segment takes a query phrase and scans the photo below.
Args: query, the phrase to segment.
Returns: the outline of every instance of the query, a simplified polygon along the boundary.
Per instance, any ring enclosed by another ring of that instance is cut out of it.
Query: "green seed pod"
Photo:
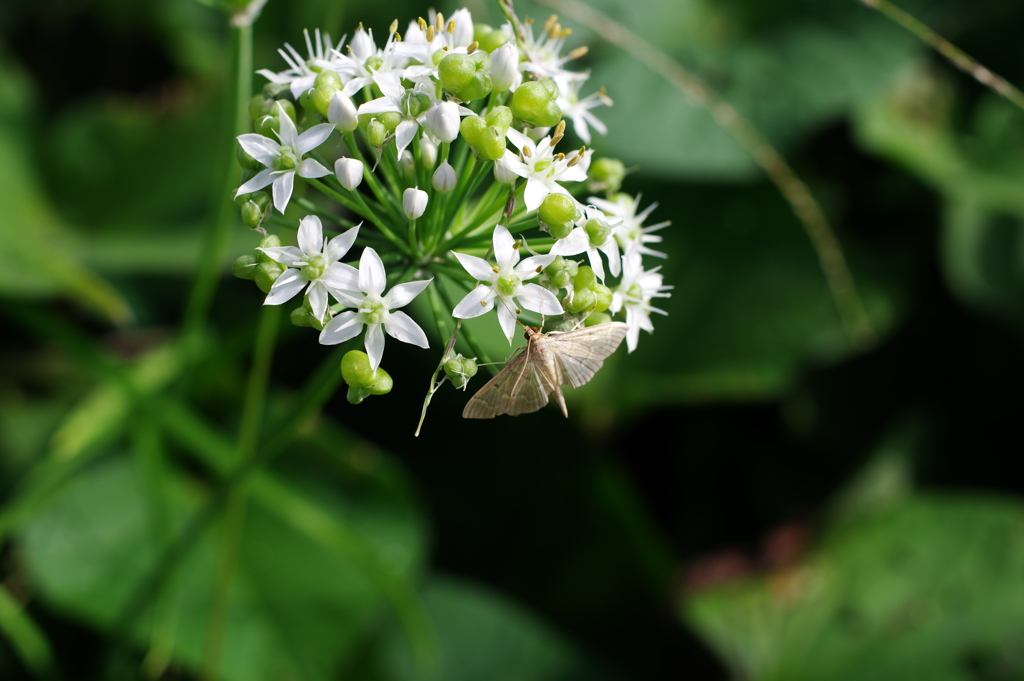
[[[248,227],[253,229],[258,228],[263,219],[264,212],[255,201],[249,200],[241,207],[241,217],[244,224]]]
[[[584,322],[584,326],[587,327],[595,326],[599,324],[608,323],[612,321],[612,316],[605,312],[595,312],[587,317]]]
[[[262,93],[264,98],[272,100],[285,98],[290,99],[292,98],[289,85],[285,84],[268,82],[263,86]]]
[[[467,142],[480,158],[491,161],[501,158],[504,154],[506,146],[505,134],[496,127],[488,125],[484,119],[477,116],[465,116],[460,123],[460,131]]]
[[[504,31],[500,30],[493,30],[485,35],[482,39],[478,39],[479,47],[489,53],[500,47],[509,41],[509,36]]]
[[[240,194],[232,197],[233,203],[240,208],[250,201],[252,194]],[[243,171],[243,183],[248,181],[249,177],[245,177],[245,175],[252,175],[251,171]]]
[[[499,129],[504,136],[513,122],[514,117],[511,109],[506,106],[497,106],[485,115],[485,119],[488,125],[493,126]]]
[[[596,312],[602,312],[608,309],[612,302],[612,293],[610,288],[601,284],[597,284],[592,290],[595,292],[596,300],[594,310]]]
[[[371,395],[382,395],[390,392],[393,386],[393,380],[386,371],[379,367],[375,371],[371,370],[368,355],[362,351],[352,350],[345,354],[341,362],[341,370],[342,376],[349,388],[347,396],[348,401],[353,404],[358,404]]]
[[[558,193],[550,193],[543,201],[538,210],[538,217],[540,221],[548,226],[551,233],[555,238],[564,238],[569,235],[573,227],[573,223],[577,217],[578,211],[575,201],[569,195]]]
[[[397,112],[385,112],[378,115],[378,119],[384,126],[388,133],[393,133],[403,119],[402,115]]]
[[[573,285],[576,290],[585,289],[593,289],[598,283],[596,276],[594,273],[592,268],[588,266],[579,266],[577,275],[574,279],[574,283]]]
[[[573,279],[578,272],[578,264],[573,260],[564,258],[563,256],[557,256],[545,270],[551,285],[557,289],[568,288],[572,286]]]
[[[374,119],[367,125],[367,138],[369,143],[375,147],[381,147],[387,138],[387,130],[385,126],[381,121]]]
[[[551,127],[557,124],[561,117],[561,111],[556,102],[558,91],[557,87],[552,80],[546,79],[542,81],[528,81],[521,84],[513,94],[511,102],[511,109],[515,117],[534,127]]]
[[[308,94],[308,101],[312,106],[314,112],[326,119],[329,107],[334,95],[338,90],[329,86],[320,86],[310,90]]]
[[[276,280],[284,271],[286,267],[278,262],[271,261],[269,262],[259,262],[256,267],[255,280],[258,287],[263,293],[268,293]]]
[[[303,327],[312,327],[315,319],[311,313],[304,307],[298,307],[290,312],[289,319],[294,326]]]
[[[269,108],[275,100],[267,98],[262,95],[255,95],[250,101],[248,107],[248,111],[250,118],[254,121],[261,117],[261,116],[269,114]]]
[[[287,99],[279,99],[275,101],[270,113],[275,116],[279,114],[278,106],[279,104],[281,110],[294,122],[296,122],[296,111],[293,103]]]
[[[277,134],[280,129],[280,121],[276,116],[270,115],[266,115],[255,121],[255,131],[259,134],[272,139],[277,140],[278,138]]]
[[[327,87],[332,88],[334,92],[343,89],[342,79],[338,73],[330,69],[322,69],[314,81],[314,87]]]
[[[271,248],[280,247],[282,244],[280,238],[274,234],[269,234],[261,240],[258,248]],[[275,262],[267,255],[262,251],[257,249],[254,252],[258,262],[263,263],[271,263]]]
[[[612,227],[602,220],[593,219],[588,220],[584,228],[590,239],[591,244],[596,247],[601,246],[606,242],[612,231]]]
[[[474,22],[473,27],[473,40],[479,43],[483,41],[486,36],[494,30],[494,29],[491,25],[483,23],[478,23]]]
[[[263,167],[259,162],[245,151],[239,143],[236,149],[236,158],[242,169],[257,171]]]
[[[245,280],[254,280],[256,276],[256,269],[258,264],[255,255],[251,254],[245,254],[237,258],[232,265],[232,274],[236,277]]]
[[[602,190],[612,193],[617,192],[620,188],[626,174],[625,167],[621,160],[603,157],[593,161],[588,172],[588,180],[593,192]]]
[[[594,291],[588,288],[582,289],[576,288],[571,296],[567,296],[563,304],[564,309],[571,314],[575,314],[591,310],[596,306],[597,297]]]
[[[491,91],[492,85],[488,70],[490,66],[490,57],[486,52],[479,50],[470,55],[466,54],[450,54],[444,57],[438,64],[439,79],[444,90],[462,101],[470,101],[486,97]]]
[[[475,358],[465,358],[461,354],[457,354],[446,361],[444,365],[445,374],[452,383],[454,387],[460,389],[464,387],[468,382],[478,371],[478,366]]]
[[[251,201],[255,202],[260,209],[260,210],[265,212],[268,208],[271,202],[271,197],[266,191],[258,191],[249,195]]]

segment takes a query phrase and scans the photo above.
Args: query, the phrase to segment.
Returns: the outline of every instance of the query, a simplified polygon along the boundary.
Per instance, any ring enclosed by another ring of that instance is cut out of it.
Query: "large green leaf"
[[[733,667],[735,677],[759,681],[771,679],[891,680],[917,678],[938,681],[983,678],[1020,678],[1024,671],[1019,655],[1019,633],[1024,625],[1024,545],[1021,541],[1024,507],[1019,502],[992,498],[930,494],[918,496],[868,516],[835,525],[827,531],[813,554],[797,566],[762,577],[746,579],[691,594],[682,603],[683,618]]]

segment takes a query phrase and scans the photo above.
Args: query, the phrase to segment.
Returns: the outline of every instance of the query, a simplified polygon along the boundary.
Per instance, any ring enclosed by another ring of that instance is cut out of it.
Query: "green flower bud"
[[[384,143],[387,137],[387,130],[385,126],[381,121],[374,119],[367,125],[367,138],[369,143],[375,147],[381,147]]]
[[[558,193],[550,193],[543,201],[538,210],[538,217],[540,221],[548,226],[551,233],[555,238],[565,238],[572,231],[573,223],[577,217],[578,211],[575,201],[569,195]]]
[[[545,274],[548,276],[550,284],[557,289],[568,288],[572,286],[573,280],[578,272],[578,264],[573,260],[564,258],[563,256],[557,256],[553,262],[545,269]]]
[[[465,54],[450,54],[444,57],[438,64],[438,71],[439,79],[444,90],[462,101],[470,101],[487,96],[491,91],[492,85],[488,70],[490,66],[490,56],[482,50],[478,50],[471,55]]]
[[[610,193],[618,192],[626,174],[625,167],[621,160],[603,157],[593,161],[588,172],[588,180],[592,191],[599,191],[604,190]]]
[[[241,168],[248,170],[257,170],[262,169],[263,165],[246,152],[239,143],[236,149],[236,158]]]
[[[567,296],[563,302],[563,306],[566,311],[570,313],[575,314],[591,310],[595,307],[597,299],[596,293],[591,288],[577,289],[573,291],[571,295]]]
[[[327,118],[328,110],[334,94],[338,90],[328,86],[319,86],[309,91],[308,100],[313,105],[313,110],[325,119]]]
[[[276,279],[285,271],[286,267],[278,262],[271,261],[269,262],[259,262],[255,269],[255,281],[259,289],[264,293],[268,293]]]
[[[558,91],[557,87],[552,80],[547,79],[540,81],[528,81],[521,84],[513,94],[511,102],[511,109],[515,117],[534,127],[550,127],[556,125],[561,118],[561,111],[556,102]]]
[[[478,366],[475,358],[465,358],[461,354],[457,354],[446,361],[444,365],[444,370],[446,375],[452,383],[454,387],[460,389],[464,387],[468,382],[478,371]]]
[[[480,48],[489,53],[500,47],[509,41],[509,36],[503,30],[492,30],[481,39],[477,39]]]
[[[501,132],[503,136],[512,124],[514,117],[511,109],[506,106],[497,106],[485,115],[485,119],[488,125],[498,128]]]
[[[610,288],[601,284],[597,284],[592,290],[595,292],[596,298],[594,312],[602,312],[608,309],[612,302],[612,293]]]
[[[314,88],[327,87],[337,91],[343,89],[343,83],[339,74],[331,69],[322,69],[314,81]]]
[[[241,207],[241,217],[244,224],[248,227],[254,229],[260,226],[263,219],[264,212],[255,201],[249,200]]]
[[[353,350],[346,353],[341,362],[341,370],[342,376],[349,388],[347,396],[348,401],[353,404],[358,404],[371,395],[382,395],[390,392],[393,386],[393,381],[387,372],[378,366],[376,371],[371,370],[368,355],[361,351]]]
[[[584,327],[589,327],[604,323],[608,323],[612,321],[612,316],[605,312],[595,312],[587,317],[584,322]]]
[[[596,276],[591,267],[587,266],[579,266],[577,275],[574,279],[573,287],[578,290],[583,289],[593,289],[598,283]]]
[[[506,143],[505,134],[496,127],[488,125],[484,119],[477,116],[465,116],[460,123],[460,130],[469,145],[480,158],[491,161],[501,158],[504,154]]]
[[[256,276],[257,261],[255,255],[251,254],[245,254],[237,258],[232,265],[232,273],[235,277],[246,280],[254,280]]]
[[[611,233],[613,228],[602,220],[592,219],[587,221],[584,228],[590,239],[591,244],[596,247],[603,245],[607,240]]]
[[[269,107],[274,103],[273,99],[267,98],[262,95],[255,95],[250,101],[248,108],[248,112],[251,119],[254,121],[261,117],[261,116],[269,114]]]

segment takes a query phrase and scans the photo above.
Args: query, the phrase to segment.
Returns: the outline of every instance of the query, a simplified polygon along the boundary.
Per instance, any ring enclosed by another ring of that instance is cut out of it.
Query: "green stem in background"
[[[498,373],[498,368],[492,364],[488,356],[479,345],[473,335],[465,325],[460,328],[460,337],[466,342],[470,349],[475,355],[479,364],[488,364],[488,370],[493,374]],[[438,291],[444,302],[445,307],[450,310],[455,310],[455,305],[438,280],[436,283]],[[458,286],[461,282],[452,276],[451,281],[455,282]]]
[[[771,146],[758,130],[717,93],[662,50],[599,11],[576,0],[537,0],[542,4],[583,24],[608,42],[621,48],[667,81],[691,101],[707,109],[717,124],[730,134],[747,150],[790,205],[815,250],[846,335],[852,346],[862,350],[875,342],[875,334],[846,261],[842,248],[823,211],[808,188],[777,149]]]
[[[232,29],[232,74],[235,88],[231,103],[230,128],[231,132],[229,146],[222,151],[223,184],[218,187],[213,199],[216,209],[216,218],[205,248],[192,292],[185,311],[182,334],[185,343],[189,345],[206,321],[218,283],[230,241],[232,228],[238,223],[238,209],[229,198],[239,184],[239,170],[234,160],[235,137],[246,132],[249,126],[248,104],[251,97],[252,61],[252,26],[248,25]]]
[[[1017,106],[1024,111],[1024,93],[1000,76],[991,71],[904,10],[885,0],[861,0],[862,3],[875,9],[910,32],[937,51],[959,69]]]
[[[220,660],[226,626],[230,593],[241,541],[246,503],[246,487],[241,484],[232,488],[228,499],[224,532],[206,635],[203,661],[200,678],[209,681],[213,681],[219,677]],[[235,455],[236,466],[251,460],[255,455],[263,421],[267,389],[281,314],[281,306],[263,306],[254,347],[253,361],[246,389]]]
[[[335,191],[319,180],[309,178],[309,183],[324,194],[369,219],[388,240],[408,256],[410,252],[407,244],[393,232],[386,222],[382,220],[372,211],[358,192],[351,192],[355,199],[350,199]],[[360,206],[358,210],[351,208],[350,203]]]
[[[6,586],[0,584],[0,631],[10,647],[21,660],[34,679],[48,681],[59,678],[50,645],[43,632],[33,620],[25,613],[24,608],[9,592]]]

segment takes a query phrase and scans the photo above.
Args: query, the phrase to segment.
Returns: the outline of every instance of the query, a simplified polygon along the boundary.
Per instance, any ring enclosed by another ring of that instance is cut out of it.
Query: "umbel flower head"
[[[247,225],[260,233],[275,229],[252,254],[240,256],[232,271],[257,282],[271,306],[293,301],[292,322],[319,330],[319,342],[348,352],[350,388],[355,358],[364,363],[358,398],[384,395],[383,382],[406,380],[398,371],[393,378],[381,366],[387,336],[417,348],[434,349],[417,381],[438,369],[430,390],[436,389],[438,375],[465,387],[477,367],[491,361],[462,323],[495,311],[498,323],[481,325],[511,342],[520,324],[576,331],[616,319],[629,324],[573,336],[580,339],[626,338],[630,352],[638,348],[639,330],[653,331],[654,299],[668,296],[662,275],[644,260],[665,255],[652,249],[666,223],[644,226],[653,206],[641,210],[638,199],[618,193],[626,170],[619,160],[593,158],[592,135],[607,133],[598,105],[612,105],[603,89],[589,86],[589,71],[573,68],[586,48],[564,49],[569,33],[553,17],[538,31],[509,13],[509,22],[495,28],[475,22],[466,8],[446,17],[439,13],[413,19],[402,39],[395,20],[385,35],[359,25],[349,42],[334,43],[322,32],[305,33],[306,56],[287,45],[280,51],[287,67],[282,72],[259,70],[268,82],[248,107],[257,131],[238,136],[243,174],[236,195]],[[295,194],[307,215],[296,222],[285,213]],[[587,188],[609,194],[579,200]],[[281,245],[293,229],[295,245]]]

